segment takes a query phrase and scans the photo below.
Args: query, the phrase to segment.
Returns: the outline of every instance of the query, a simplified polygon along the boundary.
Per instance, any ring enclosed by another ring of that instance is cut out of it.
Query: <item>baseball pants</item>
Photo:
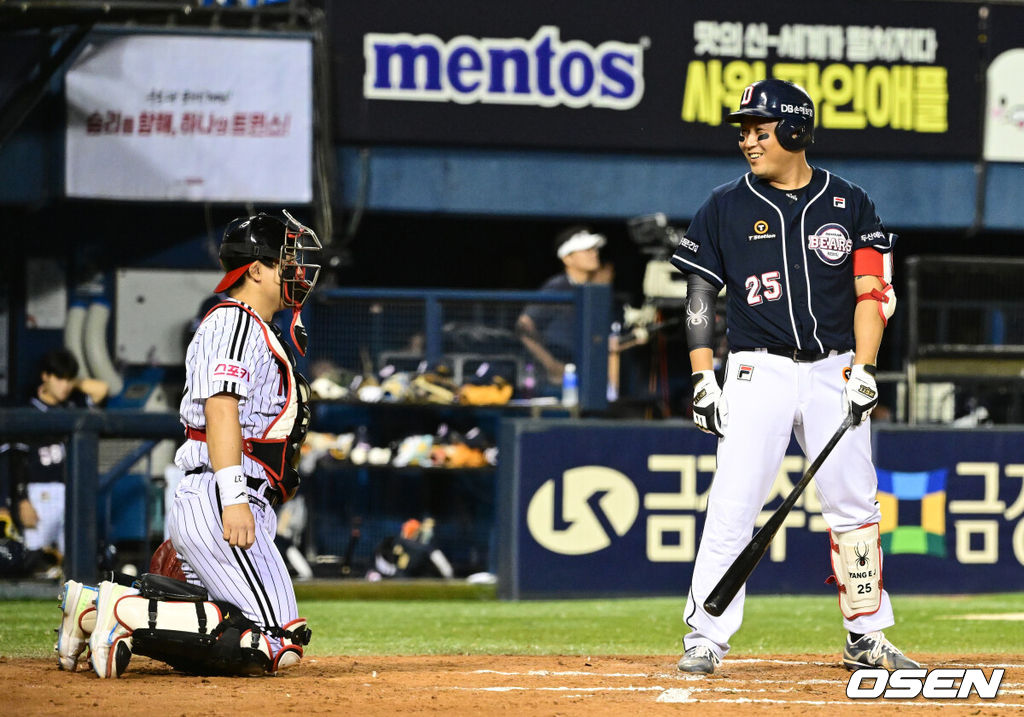
[[[730,354],[722,393],[728,408],[728,422],[717,451],[717,468],[709,495],[708,508],[684,615],[691,632],[683,638],[686,648],[705,643],[723,657],[729,650],[729,640],[742,623],[745,586],[719,618],[703,611],[703,602],[753,534],[756,520],[768,496],[793,433],[808,459],[815,458],[842,422],[843,371],[853,357],[846,352],[814,362],[799,363],[779,355],[749,351]],[[835,532],[842,533],[881,520],[876,498],[877,476],[871,459],[870,420],[848,431],[817,472],[813,481],[826,523]],[[872,614],[842,621],[846,631],[865,633],[890,627],[895,622],[888,594],[883,591],[880,608]],[[823,578],[830,573],[828,538],[823,535],[821,563]]]

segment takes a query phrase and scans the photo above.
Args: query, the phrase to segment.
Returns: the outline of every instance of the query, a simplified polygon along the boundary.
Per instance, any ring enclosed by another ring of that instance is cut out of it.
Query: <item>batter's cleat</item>
[[[919,664],[907,657],[887,640],[881,630],[862,635],[857,641],[851,641],[851,635],[847,635],[843,658],[843,664],[849,670],[853,671],[864,668],[883,668],[889,671],[908,668],[920,668]]]
[[[95,627],[89,639],[90,661],[93,669],[100,678],[117,678],[125,671],[132,654],[131,650],[132,644],[131,631],[123,626],[116,618],[116,604],[121,597],[138,594],[138,590],[108,581],[100,583],[96,600]]]
[[[677,663],[677,667],[679,671],[692,673],[713,674],[717,666],[721,664],[721,658],[709,647],[705,645],[697,645],[686,650],[684,654]]]
[[[94,606],[97,593],[97,588],[71,580],[65,583],[61,591],[59,607],[62,613],[61,623],[57,631],[57,641],[53,649],[57,652],[58,669],[73,671],[77,669],[78,662],[88,644],[88,631],[83,629],[82,617],[85,612],[94,612]]]

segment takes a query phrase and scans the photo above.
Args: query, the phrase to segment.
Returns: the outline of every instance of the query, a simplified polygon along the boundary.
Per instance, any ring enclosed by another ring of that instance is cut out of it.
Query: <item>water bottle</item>
[[[522,384],[523,398],[530,399],[534,397],[536,389],[536,371],[533,363],[527,363],[524,368],[524,374]]]
[[[579,401],[578,382],[578,376],[576,372],[576,365],[572,363],[567,363],[564,368],[562,380],[562,406],[569,408],[576,407]]]

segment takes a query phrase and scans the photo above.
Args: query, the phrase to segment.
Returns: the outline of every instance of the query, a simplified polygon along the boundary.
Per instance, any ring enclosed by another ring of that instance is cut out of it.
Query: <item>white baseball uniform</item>
[[[255,543],[247,550],[232,546],[224,539],[220,498],[205,441],[190,437],[177,451],[175,463],[186,475],[177,489],[169,517],[168,532],[189,582],[205,586],[212,600],[225,600],[238,606],[248,618],[262,627],[281,627],[299,616],[289,572],[274,542],[277,518],[272,506],[277,494],[268,479],[265,467],[244,451],[240,461],[248,482],[249,504],[256,522]],[[180,408],[181,419],[192,437],[205,430],[204,400],[224,391],[237,396],[243,441],[288,438],[297,412],[297,380],[289,352],[276,327],[263,321],[249,306],[231,299],[214,308],[203,321],[188,347],[186,384]]]
[[[705,599],[753,534],[754,524],[772,485],[793,432],[808,458],[816,457],[843,420],[844,369],[851,365],[854,347],[855,269],[858,256],[877,257],[891,252],[895,237],[886,231],[864,189],[815,167],[809,184],[798,190],[783,191],[751,173],[715,189],[695,217],[671,260],[679,270],[702,277],[716,289],[727,287],[727,327],[730,352],[724,379],[722,405],[729,413],[717,453],[717,465],[684,617],[692,631],[683,638],[686,648],[708,645],[721,657],[728,651],[730,636],[740,627],[745,592],[743,588],[719,618],[703,610]],[[871,459],[870,424],[866,421],[846,433],[814,476],[825,519],[834,535],[845,534],[881,520],[875,497],[877,479]],[[862,634],[890,627],[894,621],[889,596],[877,585],[850,588],[871,591],[871,609],[844,612],[843,625],[850,632]]]

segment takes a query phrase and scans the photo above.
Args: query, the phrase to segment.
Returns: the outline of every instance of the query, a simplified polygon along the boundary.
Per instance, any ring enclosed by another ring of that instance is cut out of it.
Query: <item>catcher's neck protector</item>
[[[237,282],[255,261],[260,260],[276,265],[281,281],[281,297],[284,307],[292,309],[293,315],[290,330],[292,341],[301,355],[305,355],[308,336],[301,321],[300,310],[314,287],[319,275],[320,265],[306,262],[306,254],[322,250],[322,246],[314,231],[297,220],[286,210],[282,210],[287,222],[263,213],[233,220],[226,229],[220,250],[220,261],[226,273],[215,289],[215,293],[224,291]]]

